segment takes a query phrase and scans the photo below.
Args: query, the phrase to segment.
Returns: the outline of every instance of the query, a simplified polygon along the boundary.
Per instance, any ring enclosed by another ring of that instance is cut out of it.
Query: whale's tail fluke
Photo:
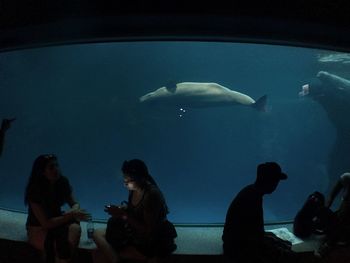
[[[256,102],[252,104],[252,107],[259,111],[266,112],[267,110],[267,95],[263,95],[265,96],[260,97]]]

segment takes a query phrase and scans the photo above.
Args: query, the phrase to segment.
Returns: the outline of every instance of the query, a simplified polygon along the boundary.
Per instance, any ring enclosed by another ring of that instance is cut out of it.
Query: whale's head
[[[317,78],[313,78],[302,86],[302,90],[299,92],[299,96],[302,97],[308,96],[313,97],[324,96],[326,86],[323,84],[321,80]]]
[[[154,92],[149,92],[151,93],[148,93],[140,97],[139,100],[141,103],[148,102],[148,103],[152,101],[153,99],[154,101],[155,95],[154,97]]]
[[[327,82],[331,77],[333,75],[325,71],[319,71],[317,74],[317,78],[321,80],[323,82]]]
[[[150,92],[144,95],[139,98],[140,103],[146,103],[153,104],[163,99],[168,95],[165,87],[163,87],[151,92]]]

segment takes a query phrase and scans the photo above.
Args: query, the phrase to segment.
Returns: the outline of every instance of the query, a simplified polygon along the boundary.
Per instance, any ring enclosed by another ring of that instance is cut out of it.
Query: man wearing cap
[[[257,170],[256,182],[245,187],[239,192],[230,205],[226,217],[222,239],[224,254],[228,259],[237,262],[265,262],[264,259],[268,262],[288,262],[288,260],[295,260],[295,255],[290,248],[291,244],[282,240],[270,233],[266,233],[264,229],[263,206],[263,195],[270,194],[275,191],[280,181],[287,179],[287,175],[281,171],[280,166],[274,162],[267,162],[258,165]]]

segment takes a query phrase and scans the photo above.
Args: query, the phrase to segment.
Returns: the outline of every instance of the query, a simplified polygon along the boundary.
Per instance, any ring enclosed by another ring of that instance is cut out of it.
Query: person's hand
[[[5,132],[6,131],[10,128],[12,122],[16,120],[17,119],[13,118],[11,119],[3,119],[2,122],[1,127],[1,131]]]
[[[79,208],[77,209],[73,209],[69,211],[73,216],[75,220],[80,221],[86,221],[90,219],[91,219],[91,215],[85,210]]]
[[[75,210],[80,209],[80,207],[79,203],[75,203],[71,208],[70,210]]]
[[[116,217],[122,217],[127,215],[127,211],[126,213],[125,208],[113,205],[108,205],[110,206],[105,206],[105,207],[104,211],[111,215],[111,216]]]
[[[66,213],[71,213],[75,211],[80,210],[80,206],[79,205],[76,205],[72,206],[68,211],[67,209]]]

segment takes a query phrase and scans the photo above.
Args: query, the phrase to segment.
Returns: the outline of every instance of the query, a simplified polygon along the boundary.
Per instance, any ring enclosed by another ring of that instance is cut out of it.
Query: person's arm
[[[66,194],[65,202],[70,206],[70,209],[65,213],[75,212],[80,214],[79,218],[80,219],[76,218],[77,221],[84,221],[90,219],[91,219],[91,215],[85,211],[86,210],[80,208],[80,205],[74,197],[71,185],[66,177],[63,177],[62,179],[64,184],[65,184],[64,190]]]
[[[115,205],[110,205],[105,207],[105,211],[110,215],[113,217],[120,218],[124,220],[126,222],[134,229],[138,232],[145,232],[145,224],[142,223],[137,220],[128,214],[127,210],[125,208],[121,208]]]
[[[73,195],[74,194],[70,194],[67,200],[68,205],[72,208],[65,213],[75,213],[79,214],[79,217],[75,217],[76,220],[79,221],[84,221],[88,220],[92,218],[91,214],[89,213],[85,210],[80,208],[80,204],[76,201]]]
[[[109,213],[111,216],[121,218],[127,222],[130,226],[132,228],[137,232],[141,234],[148,235],[155,228],[157,223],[157,219],[161,210],[162,203],[161,198],[157,192],[153,192],[146,195],[143,201],[144,203],[143,219],[145,219],[141,222],[128,214],[126,210],[117,206],[113,205],[106,207],[105,211]]]
[[[6,131],[10,128],[11,124],[15,119],[15,118],[11,119],[3,119],[2,122],[0,130],[0,156],[2,155],[4,143],[5,141],[5,135]]]
[[[59,216],[48,219],[44,210],[41,205],[30,201],[29,205],[30,205],[35,216],[38,220],[40,224],[42,227],[47,229],[54,228],[69,222],[75,219],[79,215],[73,212],[74,211],[66,213],[61,216]]]
[[[3,148],[5,136],[5,130],[4,132],[1,128],[0,130],[0,157],[2,154]]]
[[[330,208],[333,203],[333,202],[335,198],[339,193],[342,189],[343,188],[343,184],[342,184],[341,180],[338,180],[336,184],[333,188],[330,194],[329,198],[326,203],[326,207],[329,208]]]
[[[75,199],[73,195],[74,194],[70,194],[67,200],[68,205],[70,206],[72,210],[76,209],[80,209],[80,205],[79,204]]]

